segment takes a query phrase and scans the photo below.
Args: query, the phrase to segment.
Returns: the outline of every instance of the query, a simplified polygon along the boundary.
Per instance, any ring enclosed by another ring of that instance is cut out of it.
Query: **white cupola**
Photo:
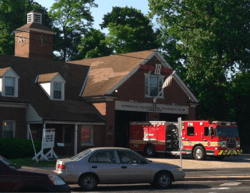
[[[34,11],[32,11],[27,14],[27,24],[30,23],[37,23],[42,24],[42,13],[37,12],[33,10]]]

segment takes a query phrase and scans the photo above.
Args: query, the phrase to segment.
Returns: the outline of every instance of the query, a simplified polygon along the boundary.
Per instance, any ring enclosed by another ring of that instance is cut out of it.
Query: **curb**
[[[250,180],[250,176],[209,176],[205,177],[185,177],[185,180],[183,181],[210,181],[225,180]]]

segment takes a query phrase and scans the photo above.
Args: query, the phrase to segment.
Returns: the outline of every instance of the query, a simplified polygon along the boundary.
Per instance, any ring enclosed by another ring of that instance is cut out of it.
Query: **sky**
[[[124,6],[132,7],[139,10],[144,14],[148,14],[149,10],[148,4],[148,0],[95,0],[95,3],[98,4],[98,8],[92,8],[91,10],[93,18],[94,16],[94,21],[93,28],[97,29],[101,29],[100,28],[99,24],[101,24],[104,15],[112,11],[112,7],[118,6],[121,7],[126,7]],[[50,8],[55,1],[53,0],[33,0],[38,3],[49,10],[50,10]],[[106,31],[102,31],[106,33],[108,32]]]

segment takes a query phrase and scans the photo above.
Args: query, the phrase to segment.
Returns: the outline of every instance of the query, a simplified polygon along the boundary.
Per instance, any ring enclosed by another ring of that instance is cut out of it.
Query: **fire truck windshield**
[[[239,136],[237,127],[220,127],[222,126],[216,128],[216,135],[222,137],[237,137]]]

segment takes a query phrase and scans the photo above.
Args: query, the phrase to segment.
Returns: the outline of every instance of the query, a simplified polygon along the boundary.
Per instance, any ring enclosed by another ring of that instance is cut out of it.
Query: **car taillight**
[[[66,169],[66,166],[62,164],[58,164],[58,168],[61,169]]]

